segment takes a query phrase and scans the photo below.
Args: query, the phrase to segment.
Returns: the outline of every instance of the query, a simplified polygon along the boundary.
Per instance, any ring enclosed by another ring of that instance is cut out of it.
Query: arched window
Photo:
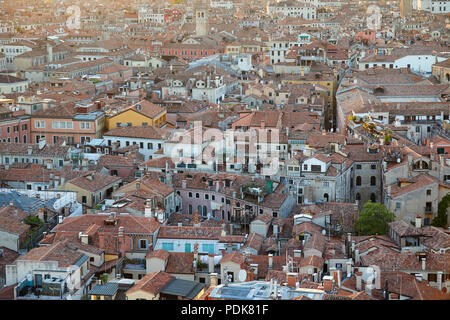
[[[361,176],[357,176],[356,179],[356,184],[357,186],[361,186]]]
[[[330,201],[329,200],[329,196],[326,192],[324,195],[324,197],[326,202]]]
[[[376,186],[376,177],[375,176],[371,176],[371,186]]]
[[[376,197],[375,193],[371,193],[370,197],[370,201],[374,203],[375,201],[376,203]]]

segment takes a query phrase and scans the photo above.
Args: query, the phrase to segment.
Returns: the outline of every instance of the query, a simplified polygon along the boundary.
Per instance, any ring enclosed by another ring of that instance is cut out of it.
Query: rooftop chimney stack
[[[211,273],[210,276],[210,283],[211,287],[213,287],[217,286],[217,284],[218,274],[216,273]]]
[[[89,238],[87,234],[81,234],[81,241],[82,243],[87,245],[89,244],[89,240],[88,240]]]
[[[347,261],[347,278],[350,278],[352,274],[352,263],[351,261]]]
[[[361,291],[362,287],[362,273],[360,272],[355,272],[356,278],[356,289],[357,291]]]
[[[357,248],[355,251],[355,263],[361,262],[360,261],[360,256],[359,251]]]
[[[289,273],[287,274],[287,278],[288,286],[291,287],[296,287],[297,274],[295,273]]]
[[[420,216],[418,215],[417,215],[415,220],[415,224],[416,228],[421,228],[422,226],[422,220]]]
[[[210,274],[214,273],[214,254],[208,254],[209,264],[209,272]]]
[[[437,275],[437,288],[440,290],[442,290],[442,280],[443,272],[441,271],[439,271]]]
[[[330,292],[332,290],[333,284],[333,277],[331,276],[324,276],[323,279],[323,285],[325,292]]]

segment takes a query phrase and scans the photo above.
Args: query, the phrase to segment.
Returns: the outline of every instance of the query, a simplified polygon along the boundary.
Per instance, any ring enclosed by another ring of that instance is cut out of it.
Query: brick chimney
[[[332,290],[333,286],[333,277],[331,276],[324,276],[323,279],[323,285],[324,289],[326,292],[330,292]]]
[[[216,273],[211,273],[210,276],[210,283],[211,287],[213,287],[217,286],[217,284],[218,274]]]
[[[288,273],[287,276],[287,282],[289,287],[296,287],[297,274],[295,273]]]

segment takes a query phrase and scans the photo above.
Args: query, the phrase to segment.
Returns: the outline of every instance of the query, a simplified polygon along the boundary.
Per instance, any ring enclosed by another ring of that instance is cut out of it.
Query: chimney
[[[302,256],[301,255],[302,250],[293,250],[294,256],[294,258],[298,258]]]
[[[81,242],[84,244],[88,245],[89,243],[89,238],[87,234],[81,234]]]
[[[420,216],[421,215],[417,215],[415,219],[415,224],[416,228],[421,228],[422,226],[422,220]]]
[[[339,269],[338,269],[336,270],[335,271],[335,283],[338,288],[340,288],[341,284],[341,272],[343,272]]]
[[[213,287],[217,286],[217,284],[218,274],[216,273],[211,273],[210,276],[210,286]]]
[[[348,242],[351,243],[351,233],[348,233]]]
[[[186,180],[182,180],[182,188],[185,189],[187,184],[187,181]]]
[[[439,271],[437,275],[437,288],[440,290],[442,290],[442,278],[443,272],[441,271]]]
[[[388,195],[391,195],[391,185],[388,185],[387,190]]]
[[[318,273],[313,273],[313,282],[318,282]]]
[[[347,261],[347,278],[350,278],[352,274],[352,261]]]
[[[355,272],[356,278],[356,289],[357,291],[361,291],[362,287],[362,273],[360,272]]]
[[[268,257],[268,268],[269,270],[273,269],[273,254],[269,254]]]
[[[324,289],[326,292],[330,292],[332,290],[333,284],[333,277],[331,276],[324,276],[323,279],[323,285]]]
[[[47,160],[46,163],[46,167],[48,170],[52,170],[53,168],[53,164],[52,160]]]
[[[389,300],[399,300],[399,295],[395,293],[389,293]]]
[[[214,273],[214,254],[210,254],[212,253],[208,254],[209,262],[209,273]]]
[[[356,249],[355,252],[355,263],[359,263],[360,262],[360,258],[359,249]]]
[[[295,273],[289,273],[287,274],[287,278],[288,286],[291,287],[296,287],[297,274]]]
[[[426,270],[426,258],[422,258],[422,270]]]
[[[147,217],[151,217],[152,219],[153,215],[151,203],[151,200],[149,199],[147,199],[145,203],[145,209],[144,216]]]
[[[265,121],[261,121],[261,129],[265,129]]]
[[[352,240],[351,246],[351,250],[353,254],[355,250],[355,240]]]

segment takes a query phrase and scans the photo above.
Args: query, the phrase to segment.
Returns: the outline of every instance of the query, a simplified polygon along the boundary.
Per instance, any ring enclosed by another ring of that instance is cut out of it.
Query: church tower
[[[201,37],[199,36],[204,36],[208,35],[209,28],[208,15],[208,10],[207,6],[204,1],[202,1],[196,6],[195,7],[195,16],[196,32],[196,36]]]

